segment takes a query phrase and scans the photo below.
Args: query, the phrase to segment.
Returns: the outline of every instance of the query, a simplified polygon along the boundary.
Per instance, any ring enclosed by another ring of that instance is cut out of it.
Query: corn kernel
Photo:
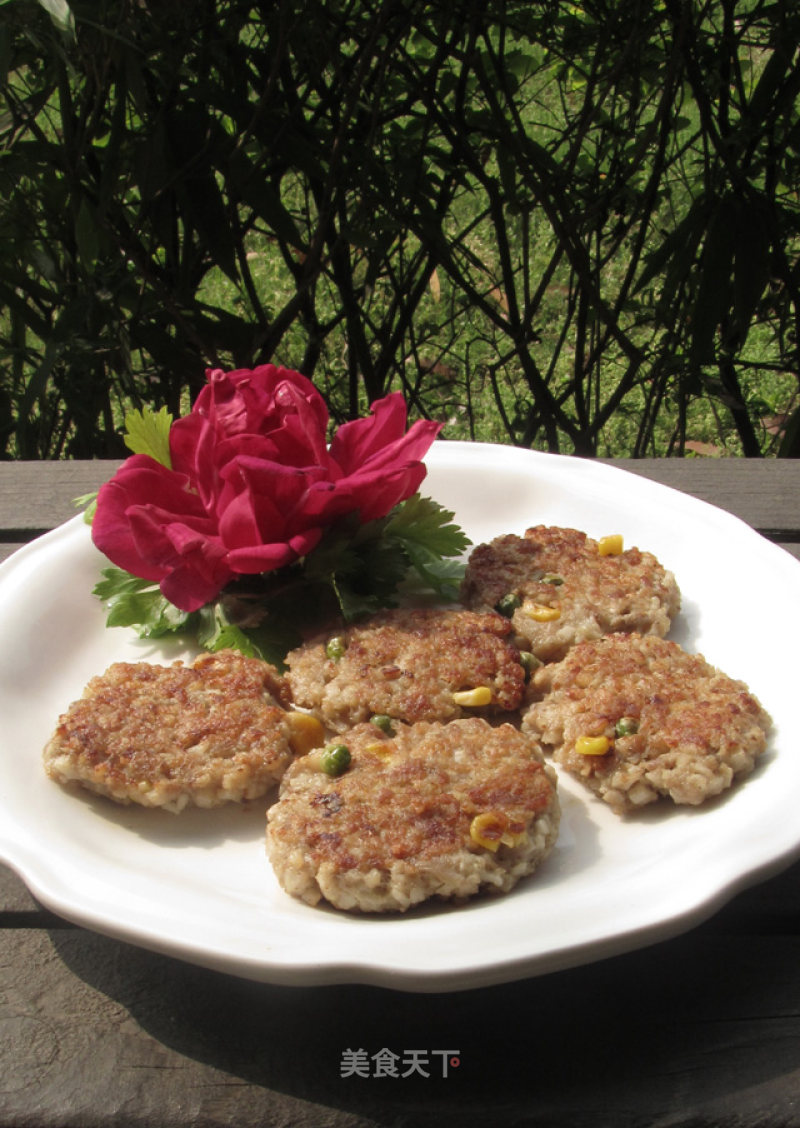
[[[601,556],[612,555],[620,555],[623,550],[623,537],[619,534],[612,534],[601,538],[598,542],[598,551]]]
[[[473,818],[470,827],[470,837],[475,844],[494,852],[498,850],[501,844],[511,847],[519,845],[526,837],[525,829],[514,830],[510,824],[507,816],[500,812],[491,811],[481,813]]]
[[[387,759],[391,757],[393,753],[392,748],[388,742],[378,741],[368,743],[365,747],[365,752],[376,755],[383,759]]]
[[[453,702],[458,706],[477,707],[484,706],[490,704],[492,699],[492,692],[489,686],[480,686],[473,689],[461,691],[457,691],[453,693]]]
[[[299,756],[308,754],[311,750],[320,746],[324,741],[324,730],[320,721],[311,715],[299,712],[289,712],[286,719],[289,726],[289,744],[294,754]]]
[[[503,830],[502,823],[495,812],[485,812],[474,817],[470,826],[470,837],[475,844],[494,852],[498,850]]]
[[[575,745],[575,751],[582,755],[597,756],[605,755],[609,750],[611,746],[610,740],[604,736],[595,736],[597,737],[584,736],[577,739]]]
[[[526,603],[523,608],[525,615],[537,622],[544,622],[553,621],[559,619],[561,615],[561,611],[559,606],[552,606],[533,603]]]

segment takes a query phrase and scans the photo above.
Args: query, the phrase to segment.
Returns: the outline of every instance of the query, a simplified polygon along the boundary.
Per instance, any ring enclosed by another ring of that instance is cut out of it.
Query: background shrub
[[[129,404],[183,410],[203,381],[206,367],[282,363],[312,375],[337,421],[354,415],[391,388],[404,391],[414,413],[444,419],[447,434],[581,454],[800,453],[798,322],[800,318],[800,16],[791,0],[597,0],[583,4],[521,0],[279,0],[264,6],[224,0],[0,0],[0,456],[28,458],[118,456],[120,416]]]

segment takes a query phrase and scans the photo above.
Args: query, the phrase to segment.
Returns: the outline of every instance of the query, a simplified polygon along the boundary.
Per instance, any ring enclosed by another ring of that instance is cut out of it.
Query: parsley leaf
[[[181,611],[165,598],[154,582],[136,577],[120,568],[113,566],[102,570],[103,579],[94,586],[93,593],[106,604],[108,609],[106,626],[129,626],[136,627],[141,637],[158,637],[183,630],[189,619],[189,613]]]
[[[98,491],[93,492],[82,495],[73,499],[73,504],[78,508],[83,509],[83,519],[85,523],[91,525],[96,508]]]
[[[464,564],[448,558],[460,556],[472,543],[460,527],[452,522],[453,514],[431,499],[416,494],[395,508],[390,515],[385,528],[385,537],[396,542],[401,546],[409,566],[415,570],[419,581],[445,599],[451,601],[457,599],[460,581],[464,571]]]
[[[308,580],[329,586],[336,598],[341,616],[348,622],[396,603],[394,593],[406,575],[411,563],[401,543],[386,536],[386,517],[359,525],[356,517],[350,517],[328,532],[317,547],[304,561],[303,572]]]
[[[407,543],[413,543],[419,545],[440,557],[458,556],[470,546],[471,542],[460,527],[452,522],[455,513],[447,510],[431,499],[416,494],[394,508],[386,527],[386,535]]]
[[[164,406],[157,412],[146,406],[141,411],[134,410],[126,415],[124,441],[126,446],[134,453],[145,454],[171,470],[171,460],[169,444],[169,433],[173,418]]]
[[[417,586],[430,589],[447,601],[457,601],[459,594],[460,584],[464,574],[464,565],[459,561],[441,558],[423,546],[409,542],[405,546],[412,566],[417,573],[418,581]],[[413,590],[412,584],[408,584],[408,591]]]

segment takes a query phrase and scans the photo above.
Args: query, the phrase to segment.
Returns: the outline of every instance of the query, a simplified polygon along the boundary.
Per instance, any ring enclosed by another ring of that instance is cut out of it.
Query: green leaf
[[[291,214],[282,201],[279,191],[265,179],[260,171],[241,150],[236,150],[228,163],[227,174],[244,201],[265,223],[276,236],[290,246],[302,249],[303,241]]]
[[[360,525],[354,520],[345,519],[339,526],[328,532],[318,546],[304,561],[303,572],[306,582],[326,586],[333,592],[341,615],[348,622],[393,604],[395,592],[407,573],[410,561],[401,543],[386,536],[386,518]]]
[[[194,620],[196,637],[199,644],[209,651],[216,652],[226,647],[226,638],[240,642],[246,641],[240,628],[232,625],[227,621],[223,609],[219,603],[214,603],[206,605],[194,614]]]
[[[742,203],[738,208],[738,221],[735,228],[734,274],[733,299],[734,323],[740,348],[745,342],[762,296],[769,283],[772,260],[772,250],[770,236],[764,208],[758,204]]]
[[[233,634],[228,636],[228,645],[248,655],[258,657],[272,664],[282,671],[286,668],[284,660],[289,651],[300,645],[302,638],[292,627],[278,622],[260,627],[236,628],[242,641],[238,642]]]
[[[395,602],[395,595],[397,588],[408,572],[410,561],[405,544],[389,538],[384,529],[382,536],[370,538],[356,545],[359,567],[352,575],[352,583],[355,591],[373,595],[384,603],[388,601]]]
[[[119,594],[141,591],[154,586],[153,582],[136,577],[124,570],[115,566],[110,566],[102,569],[101,575],[105,578],[97,582],[92,593],[102,600],[107,601]]]
[[[694,263],[695,257],[707,224],[707,202],[701,198],[694,201],[686,214],[670,233],[664,235],[663,240],[644,256],[644,268],[633,289],[638,293],[659,280],[662,292],[659,305],[666,307],[670,305],[677,289],[684,282]]]
[[[0,88],[4,87],[7,81],[10,67],[13,56],[13,50],[11,34],[9,28],[2,26],[0,29]],[[2,127],[0,127],[0,131],[5,131],[5,128],[10,128],[11,123],[10,115],[4,115]]]
[[[84,510],[83,517],[85,523],[91,525],[96,508],[98,491],[94,491],[74,498],[73,503],[76,507]]]
[[[690,319],[690,358],[693,368],[706,364],[714,364],[716,357],[715,343],[717,332],[731,304],[733,263],[736,233],[735,225],[734,202],[729,196],[720,200],[710,221],[698,270],[699,277],[695,299]]]
[[[406,547],[412,565],[424,586],[434,591],[444,600],[454,601],[458,598],[461,581],[465,570],[465,563],[453,560],[444,560],[432,553],[423,546],[409,543]]]
[[[317,631],[327,615],[336,612],[335,600],[329,584],[313,584],[304,579],[301,568],[293,567],[260,577],[246,577],[224,591],[214,605],[201,609],[197,616],[212,614],[216,617],[218,634],[209,641],[198,632],[198,642],[213,649],[222,643],[248,654],[254,654],[282,669],[286,653],[301,644],[304,630]],[[242,587],[248,587],[251,579],[256,589],[261,585],[264,590],[248,595],[242,594]]]
[[[446,510],[433,500],[416,494],[395,508],[386,527],[386,535],[404,542],[412,542],[425,548],[438,556],[456,556],[462,554],[472,543],[458,525],[452,522],[455,513]]]
[[[213,652],[217,652],[224,649],[234,649],[248,657],[256,657],[260,658],[264,656],[259,648],[253,643],[244,630],[232,624],[228,624],[220,627],[210,642],[205,644],[207,649]]]
[[[359,562],[355,542],[355,537],[358,531],[357,526],[346,521],[324,535],[318,546],[314,550],[304,561],[303,572],[307,580],[314,582],[329,583],[334,574],[351,575],[359,570]],[[361,526],[362,535],[368,526]]]
[[[332,584],[344,622],[349,623],[375,613],[387,605],[386,600],[373,593],[355,590],[346,580],[333,577]]]
[[[107,605],[108,611],[106,626],[136,627],[141,637],[160,637],[166,634],[182,631],[189,623],[190,615],[176,607],[163,596],[154,582],[133,576],[122,569],[113,566],[102,570],[103,579],[94,586],[93,593]]]
[[[784,434],[778,454],[779,457],[794,458],[800,458],[800,406],[792,412],[786,425]]]
[[[126,446],[133,452],[147,455],[171,470],[171,460],[169,444],[169,433],[173,418],[164,406],[157,412],[146,406],[141,411],[135,410],[126,415],[124,441]]]

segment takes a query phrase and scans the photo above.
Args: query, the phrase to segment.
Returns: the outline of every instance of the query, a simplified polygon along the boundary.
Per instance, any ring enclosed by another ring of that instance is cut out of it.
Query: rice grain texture
[[[552,752],[555,762],[587,786],[619,814],[632,812],[663,798],[695,807],[718,795],[753,770],[758,757],[764,753],[772,720],[744,683],[731,678],[709,664],[702,656],[688,653],[672,641],[634,634],[612,636],[576,645],[562,662],[541,667],[533,677],[533,690],[541,697],[524,713],[522,729],[540,740],[545,752]]]
[[[379,713],[409,723],[438,720],[444,722],[468,715],[511,711],[519,708],[525,692],[525,674],[517,648],[510,642],[511,624],[495,612],[476,612],[457,608],[439,609],[420,608],[389,611],[340,632],[341,656],[329,657],[327,652],[330,636],[319,637],[287,655],[288,679],[296,705],[313,711],[329,729],[340,732]],[[461,705],[453,695],[480,687],[490,690],[491,700],[487,706]]]
[[[68,706],[44,751],[45,770],[50,777],[63,785],[74,783],[123,804],[132,803],[177,812],[190,805],[208,807],[260,797],[274,787],[293,758],[284,706],[289,700],[287,683],[270,664],[229,651],[203,655],[192,664],[117,663],[89,682],[82,697]]]
[[[267,853],[283,890],[313,906],[324,900],[339,909],[366,912],[401,912],[430,898],[461,902],[483,891],[506,893],[544,861],[557,839],[560,811],[553,770],[544,764],[537,743],[507,723],[494,727],[481,718],[466,718],[445,725],[423,722],[410,726],[398,724],[392,737],[386,736],[369,723],[358,725],[341,737],[351,752],[351,766],[338,777],[326,776],[314,754],[298,759],[285,774],[278,801],[268,810]]]
[[[635,632],[665,636],[680,607],[680,593],[674,577],[652,554],[633,547],[616,554],[603,555],[598,542],[580,531],[569,528],[539,525],[528,529],[523,536],[507,534],[474,548],[469,558],[461,590],[462,603],[473,609],[495,609],[505,597],[512,597],[518,604],[511,615],[512,627],[522,642],[540,661],[559,661],[575,643],[617,632]]]

